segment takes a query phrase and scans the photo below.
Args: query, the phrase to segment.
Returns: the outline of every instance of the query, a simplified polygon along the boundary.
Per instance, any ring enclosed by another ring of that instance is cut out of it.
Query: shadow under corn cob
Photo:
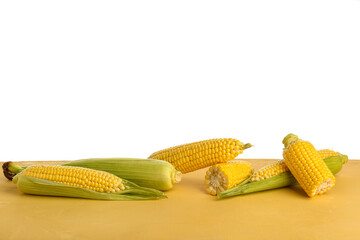
[[[298,183],[289,170],[280,174],[260,181],[243,183],[240,185],[225,191],[221,192],[218,196],[220,198],[224,198],[247,194],[257,192],[274,189],[290,186]],[[324,161],[327,166],[334,175],[341,171],[343,164],[347,163],[348,159],[348,155],[338,154],[338,155],[325,158]]]
[[[213,139],[207,140],[186,144],[176,146],[165,149],[155,152],[148,157],[150,159],[157,159],[166,161],[170,163],[179,171],[183,173],[187,173],[219,163],[223,163],[234,159],[246,149],[252,146],[250,143],[245,144],[236,139],[230,138],[223,138],[219,139]]]

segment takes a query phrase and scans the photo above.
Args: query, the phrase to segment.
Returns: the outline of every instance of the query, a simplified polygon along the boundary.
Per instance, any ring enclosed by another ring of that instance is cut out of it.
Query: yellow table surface
[[[140,201],[107,201],[27,195],[18,191],[15,184],[1,176],[0,183],[0,240],[57,239],[65,240],[84,239],[103,239],[168,239],[181,240],[262,239],[338,239],[360,239],[360,161],[349,161],[337,175],[337,182],[335,187],[325,194],[311,199],[307,197],[299,187],[286,188],[246,195],[220,200],[206,193],[203,183],[205,169],[184,175],[182,182],[178,184],[171,190],[166,192],[169,199]],[[253,163],[256,169],[275,160],[247,160]]]

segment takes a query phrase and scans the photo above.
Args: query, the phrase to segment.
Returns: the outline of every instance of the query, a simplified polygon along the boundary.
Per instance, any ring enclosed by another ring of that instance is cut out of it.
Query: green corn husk
[[[160,160],[152,159],[126,158],[94,158],[92,159],[84,159],[66,162],[57,165],[81,167],[104,171],[111,173],[119,177],[130,181],[141,186],[152,188],[159,190],[168,190],[172,188],[174,184],[180,182],[182,174],[174,168],[174,166],[168,162]],[[10,180],[17,174],[27,167],[21,167],[12,162],[5,162],[3,166],[4,175]]]
[[[250,182],[250,177],[247,183],[239,185],[218,194],[218,198],[225,198],[240,195],[252,193],[262,191],[274,189],[281,188],[293,185],[298,183],[291,173],[292,172],[288,171],[273,177],[259,181],[255,182]],[[324,161],[334,175],[341,171],[343,165],[348,161],[347,155],[338,154],[340,155],[328,157],[324,159]]]
[[[163,192],[153,189],[149,188],[141,187],[129,181],[123,179],[122,182],[126,189],[119,192],[113,193],[102,193],[79,187],[72,186],[38,178],[26,176],[24,176],[20,173],[14,177],[12,181],[16,184],[19,190],[27,194],[36,195],[57,196],[64,197],[81,198],[103,200],[148,200],[153,199],[168,198]]]

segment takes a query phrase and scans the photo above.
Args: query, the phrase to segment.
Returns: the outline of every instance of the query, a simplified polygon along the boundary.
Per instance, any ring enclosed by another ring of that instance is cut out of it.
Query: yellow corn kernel
[[[286,165],[284,161],[285,160],[279,160],[277,161],[266,166],[265,166],[257,171],[252,175],[251,182],[254,182],[263,180],[280,174],[289,171],[289,169]],[[331,156],[336,156],[340,153],[327,149],[318,150],[318,151],[322,159],[324,159]]]
[[[105,172],[89,169],[78,167],[63,166],[49,165],[36,165],[26,168],[21,175],[38,178],[55,182],[72,186],[77,186],[83,188],[100,192],[117,192],[124,188],[122,183],[122,179],[112,174]]]
[[[241,183],[245,180],[249,178],[253,172],[253,168],[249,162],[243,161],[232,161],[234,162],[223,163],[217,164],[210,167],[206,173],[205,178],[205,184],[207,192],[212,195],[216,195],[221,192],[225,190],[229,189]]]
[[[197,142],[176,146],[155,152],[149,156],[149,159],[157,159],[166,161],[170,163],[179,171],[186,173],[210,166],[219,163],[223,163],[235,159],[236,156],[243,152],[243,150],[248,148],[252,146],[251,144],[245,144],[236,139],[228,138],[224,138],[222,139],[213,139]]]
[[[299,139],[296,135],[292,134],[288,134],[283,141],[285,147],[283,151],[283,155],[285,163],[288,167],[295,178],[310,198],[311,197],[324,193],[331,189],[335,184],[335,177],[322,159],[318,152],[310,142]]]

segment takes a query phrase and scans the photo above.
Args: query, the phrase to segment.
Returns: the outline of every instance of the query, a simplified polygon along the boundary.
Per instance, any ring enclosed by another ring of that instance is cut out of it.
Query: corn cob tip
[[[246,143],[245,145],[244,143],[243,149],[247,149],[254,146],[255,145],[249,144],[251,143]]]
[[[6,162],[4,163],[3,163],[2,167],[4,176],[9,180],[12,180],[15,175],[14,173],[13,175],[13,173],[9,171],[8,166],[10,162]]]
[[[284,144],[285,148],[286,148],[293,143],[297,142],[299,139],[297,135],[290,133],[291,134],[286,135],[283,140],[282,143]]]

